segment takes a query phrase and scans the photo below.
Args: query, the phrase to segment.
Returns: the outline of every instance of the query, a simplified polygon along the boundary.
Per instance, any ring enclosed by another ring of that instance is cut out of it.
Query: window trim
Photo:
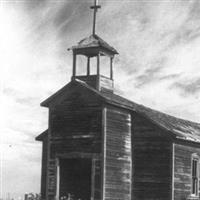
[[[192,153],[191,162],[191,197],[199,197],[199,191],[200,193],[199,188],[199,179],[200,181],[199,177],[200,169],[199,171],[200,164],[199,166],[200,161],[199,157],[195,152],[193,155]],[[196,193],[193,193],[193,161],[196,160],[197,162],[196,174],[197,180],[197,189]]]

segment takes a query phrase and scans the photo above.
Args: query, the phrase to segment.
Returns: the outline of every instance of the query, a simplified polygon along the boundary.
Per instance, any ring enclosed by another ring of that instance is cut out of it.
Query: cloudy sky
[[[41,144],[34,141],[34,137],[47,128],[47,109],[39,107],[40,102],[70,81],[71,71],[71,53],[66,49],[75,44],[82,38],[91,34],[92,13],[89,7],[94,0],[0,0],[0,80],[1,96],[0,100],[1,112],[0,128],[1,126],[1,143],[0,147],[1,157],[1,191],[1,197],[10,192],[11,196],[17,197],[26,192],[38,192],[40,187],[40,178]],[[136,102],[182,118],[200,122],[200,10],[200,0],[99,0],[102,8],[98,13],[97,33],[117,49],[120,54],[115,60],[114,76],[116,89],[118,93]]]

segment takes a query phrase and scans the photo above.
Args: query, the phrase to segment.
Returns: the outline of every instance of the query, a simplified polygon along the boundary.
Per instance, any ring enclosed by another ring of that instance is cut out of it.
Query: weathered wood
[[[92,186],[94,193],[93,195],[94,199],[95,200],[101,200],[101,182],[102,170],[101,172],[102,168],[102,164],[101,159],[94,159],[94,164],[93,169],[94,167],[94,174],[93,172],[94,178],[93,176],[94,181],[94,185],[92,185]]]
[[[46,192],[47,176],[47,159],[48,143],[47,145],[48,141],[48,135],[45,135],[44,139],[43,137],[42,152],[42,164],[41,179],[41,199],[46,199],[47,191]]]
[[[111,57],[110,60],[110,79],[113,80],[113,57]]]
[[[76,59],[77,57],[75,53],[73,51],[73,79],[76,75]]]
[[[49,159],[48,163],[47,172],[48,176],[46,185],[48,194],[47,198],[50,200],[55,198],[56,194],[56,183],[57,181],[56,162],[55,162],[57,158],[67,159],[71,156],[76,155],[76,157],[70,157],[74,159],[78,158],[84,159],[83,155],[89,155],[88,159],[98,158],[97,154],[100,155],[101,151],[101,106],[95,97],[88,99],[90,95],[89,93],[80,95],[72,92],[70,97],[61,102],[57,102],[51,106],[50,110],[49,125],[49,132],[50,136],[49,141],[50,142],[49,147]],[[100,192],[101,186],[100,181],[101,173],[101,169],[95,167],[94,176],[94,180],[95,184],[91,186],[94,192],[94,197],[100,200]],[[62,182],[60,189],[62,191],[65,183],[60,177],[60,181]],[[63,170],[61,161],[61,170]]]
[[[174,147],[174,200],[185,199],[192,195],[191,194],[192,188],[191,190],[192,182],[192,169],[191,165],[192,161],[192,156],[195,152],[199,157],[200,155],[200,150],[198,147],[194,147],[189,145],[177,144],[175,142]]]
[[[100,89],[102,92],[105,88],[107,91],[113,92],[114,84],[113,85],[113,80],[104,76],[101,75],[99,78],[99,83]]]
[[[97,57],[97,76],[101,75],[100,74],[100,54],[98,54]]]
[[[90,57],[88,55],[87,60],[87,76],[91,75],[90,74]]]
[[[131,148],[131,128],[130,124],[131,118],[129,113],[123,110],[114,108],[114,107],[107,106],[104,112],[106,112],[104,116],[105,123],[104,124],[104,199],[124,199],[131,200],[131,178],[132,171]]]
[[[149,119],[132,110],[126,110],[106,104],[102,105],[102,96],[106,93],[102,92],[98,97],[97,91],[93,93],[81,86],[73,85],[75,86],[68,90],[68,94],[63,94],[50,104],[49,133],[46,143],[43,138],[43,165],[47,170],[42,169],[42,194],[46,199],[51,200],[55,198],[56,190],[56,166],[55,162],[57,158],[66,159],[88,159],[93,160],[92,177],[92,197],[95,200],[131,200],[178,200],[188,198],[191,193],[191,156],[194,152],[200,155],[200,151],[198,145],[188,146],[188,142],[172,145],[172,136],[163,128]],[[91,79],[91,84],[95,84],[96,79]],[[107,97],[112,99],[112,93]],[[62,185],[64,192],[64,181]],[[113,97],[113,101],[118,99]],[[46,184],[47,190],[44,190]],[[120,99],[120,102],[125,101]]]
[[[134,200],[153,200],[157,199],[162,200],[171,200],[171,144],[168,138],[166,137],[164,132],[150,122],[146,120],[142,117],[136,114],[132,118],[132,130],[133,138],[132,136],[133,154],[134,171],[133,176],[133,187],[132,192]]]
[[[56,171],[56,160],[54,159],[50,159],[48,162],[48,167],[47,171],[48,175],[47,179],[48,181],[47,180],[48,184],[48,196],[52,196],[50,195],[55,196],[56,194],[56,176],[57,178],[56,174],[57,176]]]
[[[56,158],[56,200],[57,200],[61,199],[59,198],[60,196],[60,159],[58,158]]]

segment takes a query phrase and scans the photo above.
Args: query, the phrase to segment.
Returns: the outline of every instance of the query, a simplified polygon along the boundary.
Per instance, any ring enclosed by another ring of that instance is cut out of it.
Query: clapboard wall
[[[173,190],[174,196],[174,200],[178,200],[187,199],[191,194],[191,187],[192,179],[191,181],[192,175],[192,167],[191,165],[192,161],[192,157],[194,154],[198,156],[200,156],[200,150],[198,146],[186,144],[187,143],[182,143],[176,144],[175,142],[174,147],[174,171],[173,184],[174,192]]]
[[[62,108],[52,110],[52,118],[51,139],[51,156],[54,156],[54,154],[61,154],[73,152],[96,153],[100,153],[101,149],[101,107],[88,106],[86,107],[76,107],[76,110],[72,110],[68,109],[65,110]]]
[[[104,161],[104,165],[103,172],[104,170],[103,183],[103,200],[131,200],[131,183],[132,163],[131,156],[132,152],[131,151],[131,118],[130,113],[122,109],[116,108],[117,107],[106,106],[103,111],[103,131],[104,139],[103,143]]]
[[[172,155],[171,142],[169,141],[169,137],[165,137],[165,132],[157,127],[152,123],[139,115],[137,113],[133,113],[132,118],[132,128],[133,162],[133,190],[132,192],[133,196],[132,200],[171,200],[171,194],[172,166]]]
[[[57,105],[53,105],[49,110],[49,141],[48,149],[49,151],[47,165],[47,172],[46,191],[48,195],[48,200],[55,199],[57,191],[57,158],[64,158],[85,157],[97,160],[98,161],[100,159],[101,149],[102,112],[102,108],[98,101],[92,97],[88,93],[84,93],[78,94],[77,92],[69,96],[71,97],[62,102]],[[96,170],[94,179],[95,187],[94,191],[94,195],[96,195],[96,199],[100,199],[99,191],[101,190],[100,178],[101,174],[99,167],[99,163],[100,162],[95,162],[94,170]]]
[[[47,162],[48,146],[48,132],[43,139],[42,150],[42,162],[41,177],[41,198],[42,200],[46,199],[46,189],[47,173]]]

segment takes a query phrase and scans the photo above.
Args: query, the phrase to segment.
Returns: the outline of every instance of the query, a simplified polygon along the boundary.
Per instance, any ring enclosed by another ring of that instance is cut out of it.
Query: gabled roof
[[[94,35],[90,35],[90,36],[83,39],[78,43],[78,45],[72,47],[72,50],[79,49],[89,48],[94,47],[102,47],[108,50],[114,54],[118,54],[118,52],[111,46],[101,38],[97,35],[96,34]]]
[[[48,134],[48,129],[46,130],[36,137],[35,140],[39,141],[43,141],[44,137]]]
[[[184,140],[189,141],[196,142],[200,143],[200,124],[186,120],[177,118],[169,115],[149,108],[131,101],[113,93],[106,93],[100,92],[89,86],[89,85],[82,81],[76,79],[68,84],[56,93],[40,104],[47,107],[53,102],[57,99],[57,97],[64,93],[67,93],[68,89],[69,88],[74,85],[81,87],[87,88],[90,92],[92,92],[100,98],[105,102],[111,104],[121,107],[122,107],[135,112],[145,117],[158,126],[170,132],[174,135],[175,138]]]
[[[102,94],[105,98],[109,99],[112,103],[116,103],[117,105],[121,105],[142,115],[153,122],[153,123],[166,130],[174,134],[174,136],[178,139],[182,139],[195,142],[200,142],[200,124],[191,121],[178,118],[175,117],[164,113],[159,111],[154,110],[145,106],[137,104],[122,97],[114,94]]]

